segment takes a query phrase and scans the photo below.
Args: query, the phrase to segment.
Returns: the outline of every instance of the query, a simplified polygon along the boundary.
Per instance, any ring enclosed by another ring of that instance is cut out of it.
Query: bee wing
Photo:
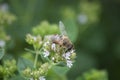
[[[62,21],[59,21],[59,26],[60,32],[62,35],[66,35],[67,37],[67,32],[66,32],[64,24],[63,25]]]

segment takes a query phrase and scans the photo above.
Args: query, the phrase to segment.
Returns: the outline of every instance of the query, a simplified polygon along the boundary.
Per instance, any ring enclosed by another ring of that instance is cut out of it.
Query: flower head
[[[51,49],[55,51],[56,49],[56,44],[54,42],[51,46]]]
[[[46,42],[45,42],[43,46],[45,47],[51,42],[48,41]]]
[[[32,78],[28,79],[31,80],[35,80]]]
[[[40,79],[38,80],[46,80],[44,76],[42,76],[38,78]]]
[[[72,53],[68,52],[64,54],[63,53],[63,57],[67,60],[70,59],[71,54]]]
[[[50,54],[51,53],[47,50],[43,50],[45,51],[43,53],[44,57],[48,57]]]
[[[37,39],[37,37],[33,36],[33,40],[36,41]]]
[[[4,47],[5,45],[5,41],[1,40],[0,41],[0,47]]]
[[[73,62],[69,60],[66,61],[68,67],[71,68],[73,64],[72,65]]]
[[[73,48],[70,52],[71,54],[75,52],[75,50]]]
[[[84,24],[86,24],[88,22],[88,18],[86,14],[80,14],[78,17],[78,19],[79,23]]]

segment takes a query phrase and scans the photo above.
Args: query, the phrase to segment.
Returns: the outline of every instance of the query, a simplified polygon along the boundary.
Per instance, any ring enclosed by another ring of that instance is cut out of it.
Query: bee
[[[61,46],[67,50],[65,52],[72,50],[74,47],[72,43],[68,37],[66,32],[65,29],[64,25],[60,20],[59,25],[59,27],[61,35],[53,35],[51,38],[52,42]]]

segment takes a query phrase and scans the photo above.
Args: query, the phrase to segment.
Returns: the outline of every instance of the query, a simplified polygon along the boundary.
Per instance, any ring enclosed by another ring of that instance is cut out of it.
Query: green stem
[[[36,68],[38,57],[39,53],[38,55],[38,51],[36,51],[36,54],[34,62],[34,68]]]

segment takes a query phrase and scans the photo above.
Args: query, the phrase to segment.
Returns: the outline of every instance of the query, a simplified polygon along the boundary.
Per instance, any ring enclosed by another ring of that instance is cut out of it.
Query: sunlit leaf
[[[33,64],[30,60],[23,58],[19,58],[18,61],[18,65],[17,63],[18,69],[19,73],[20,72],[28,67],[33,68]]]

